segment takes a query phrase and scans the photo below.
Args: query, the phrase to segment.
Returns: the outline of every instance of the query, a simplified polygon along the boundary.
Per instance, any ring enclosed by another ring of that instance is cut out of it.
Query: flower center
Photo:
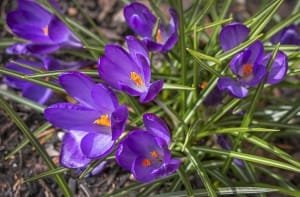
[[[46,27],[42,28],[43,34],[46,36],[48,36],[49,32],[48,26],[44,26]]]
[[[130,72],[130,79],[134,82],[136,86],[140,86],[144,85],[144,83],[140,75],[135,72]]]
[[[101,125],[99,126],[111,127],[111,124],[110,119],[108,115],[109,114],[103,114],[105,115],[101,115],[100,118],[96,119],[94,122],[94,124]]]
[[[146,158],[142,160],[142,163],[143,167],[148,167],[152,164],[151,160],[150,160]]]
[[[253,65],[251,64],[244,64],[242,68],[242,73],[243,77],[247,77],[251,75],[253,72]]]
[[[155,159],[157,159],[159,157],[159,153],[158,155],[157,151],[151,151],[150,153],[152,158]]]
[[[155,38],[156,42],[161,43],[163,43],[163,40],[162,35],[160,30],[158,28]]]

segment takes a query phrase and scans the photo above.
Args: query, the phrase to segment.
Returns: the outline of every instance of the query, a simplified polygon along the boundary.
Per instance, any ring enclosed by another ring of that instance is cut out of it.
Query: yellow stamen
[[[143,159],[142,164],[144,167],[148,167],[153,163],[148,159]]]
[[[130,79],[134,82],[136,86],[140,86],[144,85],[144,83],[140,75],[135,72],[130,72]]]
[[[251,64],[244,64],[242,69],[242,73],[243,77],[247,77],[251,75],[253,72],[253,65]]]
[[[96,119],[93,123],[101,126],[110,127],[111,125],[110,119],[108,115],[106,114],[102,115],[101,114],[100,118]]]
[[[156,152],[158,151],[151,151],[150,153],[152,158],[157,159],[159,156],[160,155]]]
[[[48,26],[45,26],[42,30],[44,35],[47,36],[48,36],[49,32]]]
[[[163,43],[163,40],[162,35],[160,30],[158,29],[155,37],[156,41],[156,42],[161,43]]]

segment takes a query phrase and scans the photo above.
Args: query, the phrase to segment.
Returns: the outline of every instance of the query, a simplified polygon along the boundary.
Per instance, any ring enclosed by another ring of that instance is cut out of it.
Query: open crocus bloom
[[[146,6],[140,3],[131,3],[124,8],[124,16],[126,21],[132,30],[137,34],[142,37],[148,49],[152,51],[166,52],[172,49],[178,40],[178,18],[175,10],[171,9],[169,11],[170,15],[170,19],[169,24],[165,24],[161,21],[158,22],[157,19]]]
[[[106,83],[119,90],[121,90],[132,96],[140,96],[140,102],[145,103],[150,101],[154,99],[161,90],[164,82],[160,80],[150,83],[151,77],[150,61],[149,59],[148,52],[142,43],[135,38],[131,36],[127,36],[126,40],[128,48],[128,52],[118,45],[111,44],[105,46],[105,51],[103,56],[99,58],[98,67],[99,75]]]
[[[160,177],[168,175],[175,172],[179,168],[180,160],[171,158],[171,154],[168,148],[170,144],[170,135],[169,131],[167,127],[163,121],[153,114],[144,114],[143,120],[146,130],[137,129],[129,133],[127,137],[120,143],[116,153],[116,157],[118,164],[126,170],[130,170],[136,179],[141,182],[149,182],[154,180]]]
[[[229,50],[237,46],[244,41],[245,41],[248,36],[250,32],[250,30],[248,27],[241,23],[233,22],[235,23],[231,23],[223,27],[220,33],[219,39],[222,50],[225,51]]]
[[[87,76],[79,72],[70,72],[60,76],[59,81],[62,86],[67,92],[71,96],[78,101],[78,104],[64,103],[58,103],[50,106],[44,111],[45,118],[55,126],[69,130],[81,131],[82,135],[80,135],[78,139],[80,138],[79,142],[82,153],[88,158],[92,159],[102,157],[110,152],[116,140],[121,134],[124,129],[128,115],[127,107],[123,105],[119,105],[116,95],[112,91],[101,84],[96,84]]]
[[[15,45],[13,46],[14,51],[20,52],[25,51],[29,51],[33,53],[41,53],[52,52],[56,50],[61,47],[65,46],[80,47],[81,45],[79,41],[72,33],[62,21],[61,21],[55,16],[40,6],[39,4],[32,0],[19,0],[17,10],[9,12],[7,15],[7,23],[13,33],[22,38],[30,41],[30,43]],[[19,46],[23,44],[23,48]]]
[[[232,96],[239,98],[243,98],[247,96],[248,92],[247,87],[254,87],[260,83],[263,79],[267,72],[266,67],[263,63],[264,51],[263,44],[259,41],[257,41],[243,51],[239,53],[231,60],[230,64],[230,68],[233,73],[237,76],[237,80],[232,79],[228,77],[224,77],[219,79],[218,84],[219,89],[228,91]]]
[[[283,44],[300,45],[300,34],[297,30],[297,29],[296,25],[291,25],[289,26],[284,28],[276,34],[271,38],[271,42],[274,44],[279,43]]]

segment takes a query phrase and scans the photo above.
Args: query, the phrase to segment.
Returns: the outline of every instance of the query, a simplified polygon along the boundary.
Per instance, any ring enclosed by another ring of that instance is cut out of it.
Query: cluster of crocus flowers
[[[172,9],[169,10],[170,18],[168,24],[165,24],[163,19],[158,20],[158,18],[152,14],[150,10],[144,5],[136,2],[137,3],[132,3],[128,5],[124,8],[124,16],[126,21],[130,27],[137,35],[141,36],[149,51],[167,52],[172,49],[178,40],[178,17],[176,11]]]
[[[266,83],[272,84],[276,84],[283,80],[286,74],[288,68],[287,61],[287,57],[282,51],[278,51],[278,52],[268,71],[267,65],[269,62],[271,54],[265,54],[263,45],[261,41],[256,41],[251,45],[247,48],[240,52],[234,56],[230,63],[230,69],[236,77],[235,79],[228,77],[221,77],[218,82],[218,87],[220,90],[229,92],[233,96],[239,98],[245,98],[248,94],[248,88],[257,86],[260,83],[266,78]],[[240,23],[235,23],[224,26],[220,34],[220,43],[223,50],[226,51],[231,49],[238,45],[247,38],[250,31],[246,26]]]
[[[139,96],[140,102],[145,103],[150,101],[154,99],[158,94],[161,90],[163,86],[163,81],[161,80],[150,82],[151,78],[151,74],[150,61],[148,51],[145,47],[143,43],[131,36],[127,36],[126,40],[128,51],[127,51],[120,46],[119,45],[111,44],[106,45],[105,48],[104,55],[99,59],[98,68],[99,74],[101,78],[108,84],[114,88],[123,91],[132,96]]]
[[[18,8],[15,10],[8,13],[6,17],[7,24],[15,35],[19,36],[19,37],[28,41],[27,43],[23,44],[16,44],[12,46],[8,49],[8,52],[12,52],[17,54],[32,53],[38,54],[43,54],[53,52],[57,50],[62,47],[81,47],[81,43],[78,39],[68,28],[61,20],[38,4],[37,2],[30,0],[18,0]]]
[[[171,139],[170,138],[170,133],[165,123],[159,118],[153,114],[147,113],[149,114],[144,114],[143,119],[145,129],[136,129],[132,131],[127,135],[125,139],[121,141],[118,147],[116,155],[116,159],[119,165],[125,169],[131,171],[135,178],[137,180],[141,182],[149,182],[154,180],[160,177],[168,175],[175,172],[179,168],[180,160],[176,159],[172,159],[171,154],[169,148]]]

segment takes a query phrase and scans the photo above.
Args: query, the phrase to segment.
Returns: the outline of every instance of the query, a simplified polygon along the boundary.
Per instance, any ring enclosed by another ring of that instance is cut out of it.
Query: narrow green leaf
[[[210,28],[221,25],[225,23],[231,22],[233,19],[234,18],[230,18],[226,19],[223,19],[210,24],[205,26],[201,27],[194,26],[190,31],[186,31],[186,33],[194,31],[199,32],[204,30]]]
[[[217,64],[218,65],[222,64],[220,63],[222,62],[218,59],[208,55],[206,55],[197,51],[195,51],[191,49],[187,48],[186,50],[201,64],[203,59],[204,60],[205,60],[213,62]],[[216,71],[213,72],[217,73],[217,76],[220,76],[220,74]],[[209,65],[208,67],[210,67]],[[209,69],[208,71],[210,71]]]
[[[185,148],[185,151],[186,153],[193,165],[198,174],[198,175],[201,179],[208,193],[208,196],[212,197],[216,197],[217,195],[213,186],[212,185],[210,180],[205,170],[198,160],[194,153],[187,148]]]
[[[8,114],[12,121],[16,122],[15,123],[23,134],[28,139],[38,152],[45,162],[50,169],[55,169],[56,167],[49,156],[46,152],[45,150],[34,136],[22,119],[18,116],[8,104],[6,101],[1,98],[0,99],[0,105],[3,110]],[[68,186],[67,182],[66,182],[61,174],[55,174],[54,177],[58,185],[66,197],[71,197],[72,195],[70,188]]]
[[[202,138],[209,135],[218,134],[230,133],[251,132],[274,132],[281,131],[276,129],[258,128],[253,128],[241,127],[237,127],[235,128],[228,128],[212,130],[208,131],[204,131],[198,132],[197,138]]]
[[[234,196],[241,195],[245,195],[250,194],[248,195],[254,194],[269,193],[278,191],[279,190],[275,188],[261,187],[222,187],[217,189],[217,194],[221,196],[234,195]],[[173,192],[161,194],[153,196],[154,197],[186,197],[186,195],[185,191],[176,191],[178,192]],[[208,192],[202,189],[197,189],[199,190],[194,190],[195,196],[200,197],[204,197],[208,196]]]
[[[188,177],[186,173],[185,172],[181,166],[177,171],[178,174],[184,186],[185,186],[186,192],[185,192],[187,196],[193,197],[195,196],[190,182],[188,179]]]
[[[68,171],[71,169],[65,168],[56,168],[45,172],[43,172],[37,175],[30,178],[24,180],[25,184],[27,182],[35,181],[36,180],[50,176],[51,176],[63,173]]]
[[[194,87],[190,87],[176,84],[172,84],[164,83],[163,87],[164,91],[165,89],[176,90],[181,90],[192,91],[196,89]]]
[[[32,78],[38,78],[49,77],[58,76],[64,73],[69,72],[71,71],[69,70],[57,70],[53,71],[49,71],[41,73],[26,75],[25,75],[21,78],[27,78],[25,79]],[[99,75],[97,71],[89,70],[79,70],[77,71],[87,75],[92,76],[97,76]]]

